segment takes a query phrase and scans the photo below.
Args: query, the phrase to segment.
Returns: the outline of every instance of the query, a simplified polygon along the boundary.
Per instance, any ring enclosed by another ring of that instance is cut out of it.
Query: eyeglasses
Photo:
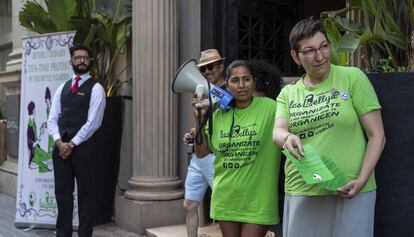
[[[212,71],[217,64],[218,63],[210,63],[212,64],[205,65],[200,67],[199,69],[203,74],[206,70],[207,69],[210,71]]]
[[[330,48],[330,44],[328,43],[322,43],[319,48],[311,48],[313,47],[302,49],[304,50],[298,50],[296,51],[302,53],[305,57],[312,58],[317,54],[315,53],[319,50],[322,53],[326,53],[328,52]]]
[[[74,56],[72,59],[77,62],[84,61],[89,61],[92,59],[88,56]]]

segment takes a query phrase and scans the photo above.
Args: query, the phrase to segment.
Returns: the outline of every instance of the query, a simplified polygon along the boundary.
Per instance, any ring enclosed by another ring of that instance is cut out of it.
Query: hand
[[[342,197],[347,199],[351,199],[357,195],[361,190],[364,186],[366,182],[364,182],[358,179],[356,179],[343,186],[339,188],[338,187],[337,193]]]
[[[204,118],[209,107],[210,106],[206,103],[204,103],[204,97],[200,98],[197,98],[197,94],[195,93],[194,92],[192,99],[192,103],[191,103],[193,108],[193,112],[196,119],[197,121],[199,117],[198,114],[199,116],[199,112],[202,120]]]
[[[184,134],[183,139],[183,143],[187,145],[192,145],[194,142],[195,132],[195,128],[192,128]],[[192,142],[190,141],[191,139],[192,141]]]
[[[68,159],[73,150],[73,149],[75,146],[76,145],[72,142],[71,141],[66,143],[67,142],[62,142],[60,139],[56,141],[56,144],[59,150],[59,155],[64,159]]]
[[[296,135],[294,134],[289,134],[282,148],[284,149],[288,149],[291,154],[299,160],[301,160],[304,155],[304,153],[303,146],[302,146],[300,138]],[[295,152],[297,151],[293,148],[297,148],[299,152]]]

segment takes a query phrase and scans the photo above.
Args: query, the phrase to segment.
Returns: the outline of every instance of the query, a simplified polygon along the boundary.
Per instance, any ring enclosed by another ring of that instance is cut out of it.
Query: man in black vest
[[[53,152],[53,160],[55,184],[55,193],[58,209],[58,216],[56,224],[57,231],[55,236],[60,237],[72,236],[72,224],[74,199],[73,195],[74,189],[74,181],[76,177],[78,197],[79,226],[78,231],[79,237],[91,237],[92,235],[95,217],[95,198],[94,153],[96,149],[95,144],[94,134],[101,124],[106,103],[105,98],[105,92],[102,86],[91,77],[90,71],[92,64],[92,55],[90,49],[83,45],[76,45],[70,48],[70,62],[75,73],[71,79],[59,86],[53,98],[52,105],[48,122],[49,133],[53,138],[55,145]]]

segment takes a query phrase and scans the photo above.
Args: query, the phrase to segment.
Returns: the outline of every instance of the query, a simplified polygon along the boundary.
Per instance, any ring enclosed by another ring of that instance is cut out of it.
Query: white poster
[[[54,191],[54,180],[52,159],[53,141],[47,130],[47,120],[50,110],[52,98],[58,86],[73,76],[73,72],[69,62],[70,56],[69,49],[73,42],[74,32],[64,32],[24,38],[22,42],[22,65],[20,111],[19,149],[17,191],[16,200],[16,226],[53,227],[55,226],[58,211]],[[76,226],[78,222],[76,194],[74,195],[75,201],[73,220]]]

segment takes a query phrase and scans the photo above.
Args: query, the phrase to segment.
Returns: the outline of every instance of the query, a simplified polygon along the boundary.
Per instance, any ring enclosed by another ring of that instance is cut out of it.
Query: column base
[[[183,199],[167,201],[138,201],[130,200],[121,195],[115,196],[115,221],[116,225],[128,231],[140,234],[145,234],[145,229],[150,228],[164,226],[185,224],[185,212],[182,206]]]
[[[8,71],[21,70],[22,62],[22,49],[20,48],[16,49],[12,49],[14,50],[9,54],[9,60],[6,64],[6,71]]]
[[[134,176],[127,182],[131,187],[131,189],[125,192],[125,198],[138,201],[162,201],[180,199],[184,196],[184,191],[180,188],[182,182],[179,177],[168,177]]]

